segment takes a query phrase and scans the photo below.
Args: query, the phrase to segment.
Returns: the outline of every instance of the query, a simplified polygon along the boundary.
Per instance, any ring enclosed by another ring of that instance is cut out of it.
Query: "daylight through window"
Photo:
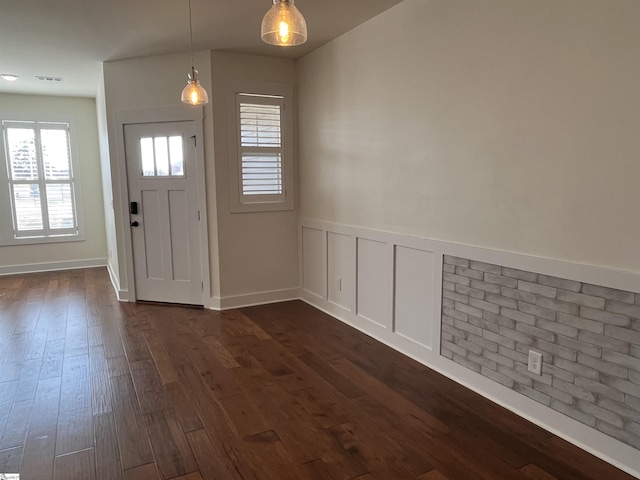
[[[242,195],[283,195],[283,179],[282,156],[283,152],[281,118],[282,98],[250,95],[239,95],[239,117],[241,180]]]
[[[12,211],[14,238],[43,237],[78,235],[78,225],[74,192],[74,179],[69,138],[69,123],[19,122],[3,121],[3,127],[8,183]]]
[[[230,166],[229,170],[230,192],[230,211],[234,213],[253,212],[282,211],[294,209],[294,175],[292,99],[293,93],[289,84],[267,83],[245,83],[236,86],[235,91],[227,93],[228,119],[228,142]]]

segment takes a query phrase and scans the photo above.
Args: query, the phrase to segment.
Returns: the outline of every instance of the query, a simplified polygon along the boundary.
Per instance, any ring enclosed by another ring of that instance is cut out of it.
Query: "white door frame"
[[[197,194],[197,204],[201,214],[201,220],[199,224],[199,239],[201,247],[201,259],[203,288],[202,295],[202,303],[205,308],[211,308],[211,290],[208,231],[205,170],[203,118],[203,111],[202,107],[185,106],[153,109],[146,109],[116,112],[115,117],[118,154],[119,162],[118,166],[121,201],[120,205],[122,222],[121,229],[124,239],[128,294],[127,301],[136,302],[135,279],[133,256],[133,248],[129,220],[129,194],[127,176],[125,147],[124,126],[130,124],[139,124],[187,121],[193,121],[196,136]]]

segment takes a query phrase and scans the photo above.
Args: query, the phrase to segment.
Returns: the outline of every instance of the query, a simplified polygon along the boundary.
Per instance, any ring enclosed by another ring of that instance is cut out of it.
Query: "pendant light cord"
[[[190,37],[190,51],[191,57],[192,69],[194,68],[193,51],[193,38],[192,21],[192,17],[191,0],[189,0],[189,17]]]
[[[204,105],[208,103],[208,95],[206,91],[202,86],[198,80],[198,73],[195,68],[194,61],[193,36],[192,7],[192,1],[188,0],[189,4],[189,22],[190,44],[191,70],[188,76],[187,84],[182,91],[181,96],[181,102],[187,104],[194,106]]]

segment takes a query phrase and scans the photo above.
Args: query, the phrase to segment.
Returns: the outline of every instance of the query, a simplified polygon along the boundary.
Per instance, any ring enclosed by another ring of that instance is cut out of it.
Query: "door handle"
[[[134,221],[130,223],[130,226],[133,227],[137,227],[139,226],[139,222],[138,221]]]

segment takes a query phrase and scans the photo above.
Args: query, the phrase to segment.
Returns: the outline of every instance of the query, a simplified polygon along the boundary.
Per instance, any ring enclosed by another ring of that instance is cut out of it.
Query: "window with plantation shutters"
[[[4,152],[7,169],[7,189],[10,201],[14,240],[55,237],[60,238],[78,236],[79,232],[78,220],[76,212],[74,169],[71,154],[68,123],[13,121],[3,121]]]
[[[291,184],[290,149],[288,133],[290,129],[290,118],[285,107],[286,99],[284,95],[271,95],[248,93],[235,93],[234,105],[236,130],[233,140],[235,149],[234,156],[236,160],[235,175],[232,175],[232,212],[292,209]]]
[[[281,107],[281,99],[273,98],[262,98],[239,95],[239,118],[241,177],[242,195],[281,195],[283,191],[282,156]],[[259,104],[259,100],[266,102]]]

